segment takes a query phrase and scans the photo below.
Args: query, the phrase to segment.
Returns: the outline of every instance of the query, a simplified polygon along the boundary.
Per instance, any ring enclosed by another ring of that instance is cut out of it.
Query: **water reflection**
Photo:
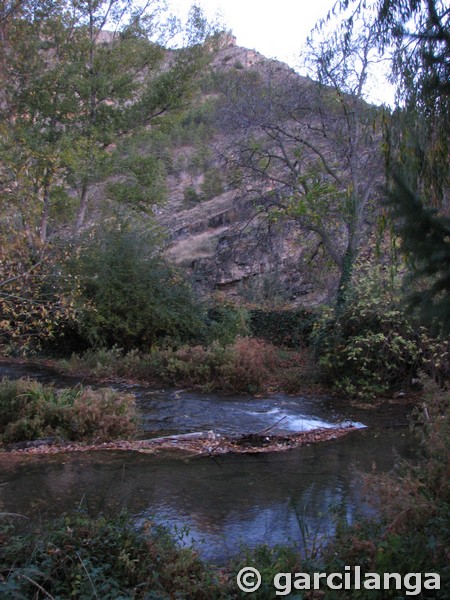
[[[249,455],[226,455],[215,458],[196,458],[184,461],[179,458],[117,452],[105,452],[43,456],[16,456],[0,455],[0,489],[1,509],[46,519],[81,505],[93,513],[126,507],[140,519],[149,518],[177,527],[187,526],[189,532],[184,543],[194,540],[206,557],[220,562],[238,551],[241,542],[251,546],[261,543],[285,542],[290,539],[301,543],[300,518],[314,535],[325,536],[333,529],[331,508],[344,505],[348,519],[353,519],[356,512],[369,510],[361,500],[360,475],[357,471],[385,470],[392,468],[397,455],[408,456],[414,451],[407,431],[402,429],[388,430],[365,429],[354,432],[343,438],[281,453]]]

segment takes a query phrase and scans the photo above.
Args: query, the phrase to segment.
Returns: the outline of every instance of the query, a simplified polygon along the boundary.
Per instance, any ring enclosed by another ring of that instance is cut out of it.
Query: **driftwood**
[[[261,432],[234,437],[222,436],[213,432],[196,432],[143,440],[123,440],[93,444],[73,443],[61,445],[57,444],[12,450],[10,453],[39,454],[80,451],[111,450],[137,451],[144,453],[156,454],[160,452],[175,451],[182,452],[184,457],[204,456],[213,457],[220,454],[231,453],[254,453],[283,451],[318,442],[339,438],[356,429],[352,426],[329,428],[320,428],[313,430],[285,435],[266,435],[273,426]]]
[[[177,442],[178,440],[201,439],[215,439],[216,435],[212,430],[207,432],[196,432],[181,434],[177,434],[148,439],[146,440],[140,440],[144,443],[150,443],[172,441]]]

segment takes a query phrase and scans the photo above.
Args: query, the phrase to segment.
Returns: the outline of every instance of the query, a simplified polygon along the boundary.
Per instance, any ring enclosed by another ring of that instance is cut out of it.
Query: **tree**
[[[403,136],[408,136],[403,145],[403,153],[409,147],[409,170],[413,169],[417,184],[422,181],[430,202],[436,206],[449,201],[448,194],[450,175],[448,159],[450,131],[450,8],[441,0],[375,0],[370,3],[359,0],[342,0],[336,4],[343,10],[355,4],[354,11],[367,11],[371,5],[380,52],[389,53],[391,58],[391,80],[395,83],[397,91],[397,106],[402,116],[407,112],[406,123],[390,123],[391,129],[396,126],[401,132],[396,145],[396,150],[400,151],[398,140],[403,141]],[[411,138],[411,130],[419,130],[419,136]],[[346,28],[353,26],[348,18],[344,23]],[[410,152],[414,145],[414,160]],[[399,160],[398,154],[393,161]]]
[[[310,40],[308,58],[315,70],[316,82],[295,75],[292,71],[275,66],[256,73],[233,74],[233,82],[226,81],[225,101],[220,117],[239,139],[226,157],[229,166],[242,175],[242,181],[258,207],[268,213],[271,219],[285,217],[293,218],[302,229],[315,234],[340,273],[337,302],[341,303],[351,283],[354,266],[377,199],[377,189],[382,171],[381,134],[382,111],[363,100],[368,75],[375,56],[375,31],[364,23],[364,30],[347,37],[339,30],[332,39]]]
[[[450,164],[448,159],[450,134],[450,7],[440,0],[378,0],[373,3],[376,8],[376,23],[380,50],[392,49],[392,79],[397,82],[397,107],[385,130],[387,171],[390,179],[390,199],[397,228],[410,269],[409,281],[412,291],[409,297],[410,305],[419,308],[422,320],[433,325],[445,335],[450,332],[450,253],[449,204]],[[360,11],[367,10],[367,3],[347,0],[337,3],[344,9],[353,4]]]
[[[165,17],[164,0],[151,0],[142,7],[128,0],[0,0],[0,200],[2,212],[0,230],[2,242],[0,278],[0,319],[4,333],[1,341],[11,346],[38,347],[41,340],[50,338],[67,323],[74,329],[73,291],[66,288],[74,280],[70,273],[62,274],[61,266],[69,240],[81,239],[93,204],[108,201],[109,212],[118,204],[127,208],[121,212],[150,211],[163,197],[161,161],[153,154],[128,153],[122,141],[128,141],[140,131],[157,130],[166,115],[182,106],[194,88],[197,75],[211,54],[201,43],[209,29],[199,9],[193,9],[185,33],[185,47],[168,51],[165,44],[180,28],[179,24]],[[75,284],[76,299],[82,296]],[[154,227],[150,219],[145,224]]]
[[[86,222],[91,190],[111,174],[111,164],[117,165],[116,150],[118,141],[143,127],[155,126],[165,113],[179,106],[187,96],[208,54],[199,43],[206,32],[206,23],[196,8],[191,15],[189,46],[167,53],[162,43],[176,31],[174,22],[163,18],[164,1],[152,0],[140,9],[127,0],[55,0],[40,4],[23,0],[19,9],[3,13],[2,27],[1,112],[1,183],[3,201],[19,219],[33,248],[46,243],[50,233],[50,220],[55,229],[55,214],[72,214],[73,227],[78,232]]]

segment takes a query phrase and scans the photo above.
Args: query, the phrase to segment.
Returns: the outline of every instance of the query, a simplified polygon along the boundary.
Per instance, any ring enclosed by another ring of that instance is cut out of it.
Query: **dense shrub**
[[[82,355],[74,355],[70,358],[58,362],[59,368],[66,372],[112,378],[123,377],[158,385],[165,384],[180,385],[230,393],[237,392],[249,393],[259,391],[267,387],[281,389],[288,393],[293,393],[315,384],[317,379],[314,367],[306,351],[296,352],[277,348],[261,340],[243,337],[236,340],[233,344],[223,345],[216,341],[207,346],[184,346],[180,348],[155,348],[147,354],[134,350],[124,353],[118,348],[90,350]]]
[[[310,336],[316,316],[314,312],[306,309],[284,310],[276,310],[270,311],[266,310],[252,309],[250,312],[250,333],[256,337],[264,339],[273,344],[294,348],[308,345]]]
[[[7,532],[2,535],[3,543],[0,554],[0,596],[5,599],[22,598],[100,598],[104,600],[130,599],[181,600],[205,600],[226,598],[215,574],[202,563],[194,551],[188,548],[178,549],[164,529],[148,523],[140,530],[133,526],[132,520],[123,515],[110,519],[100,516],[94,519],[80,513],[75,513],[28,535],[14,536]]]
[[[221,174],[219,169],[215,167],[212,167],[205,172],[203,182],[201,186],[202,199],[207,201],[211,199],[224,193],[224,186],[222,180]]]
[[[129,228],[123,224],[117,225],[89,239],[78,253],[78,257],[67,267],[77,276],[79,284],[78,307],[78,325],[83,336],[95,347],[111,347],[116,344],[126,351],[135,348],[149,348],[156,342],[168,338],[176,342],[185,342],[198,335],[198,330],[202,328],[201,309],[194,301],[190,288],[179,272],[169,265],[155,250],[156,241],[144,231]]]
[[[58,254],[50,249],[35,251],[30,250],[24,239],[8,237],[1,230],[2,242],[0,246],[0,349],[3,354],[30,354],[40,351],[45,344],[55,343],[63,328],[73,325],[75,316],[73,307],[68,296],[62,293],[62,279],[58,265]]]
[[[204,341],[208,344],[213,342],[217,342],[223,345],[231,344],[240,336],[246,336],[250,334],[249,323],[249,312],[243,308],[227,303],[223,303],[214,305],[207,310],[205,319],[204,336]]]
[[[100,377],[104,378],[113,377],[129,377],[151,379],[152,371],[152,358],[156,353],[156,351],[149,354],[143,354],[135,349],[126,352],[114,345],[112,348],[106,348],[90,349],[82,354],[74,354],[68,359],[64,359],[57,362],[58,366],[63,372],[76,373],[85,373],[95,377]]]
[[[263,389],[264,385],[269,381],[272,373],[276,371],[279,362],[275,348],[263,341],[250,338],[238,338],[234,344],[223,346],[216,342],[205,348],[201,346],[189,347],[184,347],[177,350],[167,350],[159,353],[159,376],[175,384],[191,386],[200,386],[205,389],[221,391],[231,393],[254,393]]]
[[[35,381],[24,379],[13,381],[4,378],[0,384],[0,441],[6,443],[33,440],[49,436],[62,438],[66,440],[107,440],[128,437],[136,433],[137,427],[134,396],[117,392],[108,388],[95,390],[81,387],[70,389],[57,390],[51,386],[45,386]]]
[[[325,379],[346,395],[357,398],[371,398],[385,393],[408,388],[417,383],[422,375],[427,375],[443,387],[450,381],[450,339],[436,339],[406,312],[395,292],[381,275],[376,274],[371,277],[363,277],[347,295],[345,303],[338,309],[324,308],[321,317],[314,325],[311,338],[319,366]]]
[[[200,202],[201,198],[196,190],[194,186],[190,185],[184,189],[183,195],[184,203],[189,207],[196,204]]]
[[[324,310],[320,320],[315,324],[312,335],[313,345],[317,355],[319,366],[323,371],[323,376],[340,391],[351,397],[370,398],[391,391],[410,387],[422,364],[418,330],[405,315],[394,294],[385,286],[385,282],[375,279],[362,279],[347,296],[345,304],[337,310]]]

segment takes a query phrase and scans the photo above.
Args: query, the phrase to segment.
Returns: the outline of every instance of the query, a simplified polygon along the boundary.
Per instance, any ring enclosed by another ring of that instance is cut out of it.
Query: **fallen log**
[[[216,435],[212,430],[207,432],[196,432],[181,434],[177,434],[165,436],[154,438],[150,438],[146,440],[141,440],[141,442],[146,443],[156,443],[168,441],[173,441],[195,439],[216,439]]]

